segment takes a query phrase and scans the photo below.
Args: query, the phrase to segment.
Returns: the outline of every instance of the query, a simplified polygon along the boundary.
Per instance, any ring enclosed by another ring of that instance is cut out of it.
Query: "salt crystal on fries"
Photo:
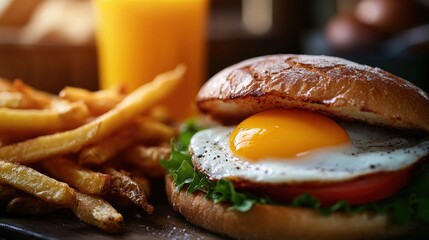
[[[97,118],[93,121],[75,129],[50,135],[43,136],[15,144],[5,146],[0,148],[0,160],[7,161],[12,161],[22,163],[28,163],[35,162],[47,157],[76,152],[84,146],[93,143],[97,142],[113,133],[131,122],[138,115],[152,106],[171,92],[183,76],[185,70],[184,66],[180,65],[175,70],[158,75],[153,81],[143,85],[130,94],[110,111]]]
[[[45,201],[59,206],[70,207],[74,206],[76,203],[75,191],[66,184],[49,177],[29,167],[19,164],[0,161],[0,184],[7,184],[37,197]]]
[[[80,166],[76,163],[70,159],[63,157],[56,157],[58,158],[48,159],[41,161],[41,165],[44,170],[51,176],[57,179],[66,183],[75,188],[81,192],[94,195],[101,195],[107,192],[110,185],[110,176],[102,173],[93,171]]]

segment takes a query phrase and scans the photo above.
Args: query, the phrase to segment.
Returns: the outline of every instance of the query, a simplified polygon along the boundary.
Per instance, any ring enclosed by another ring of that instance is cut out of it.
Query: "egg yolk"
[[[277,158],[295,159],[305,155],[318,148],[345,144],[350,142],[347,132],[333,120],[323,115],[308,111],[297,109],[275,109],[258,113],[246,119],[237,126],[233,131],[230,137],[229,142],[232,152],[236,155],[247,159],[255,161],[270,157]]]

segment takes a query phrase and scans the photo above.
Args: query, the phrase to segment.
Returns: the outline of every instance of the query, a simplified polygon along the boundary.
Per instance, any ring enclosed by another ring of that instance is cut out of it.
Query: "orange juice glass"
[[[188,69],[182,82],[168,98],[161,104],[167,107],[176,119],[183,119],[194,114],[193,102],[196,94],[205,77],[206,57],[206,27],[208,7],[208,0],[94,0],[98,23],[97,36],[100,76],[100,87],[104,89],[116,86],[123,86],[130,91],[151,80],[158,74],[173,69],[180,63],[184,63]]]

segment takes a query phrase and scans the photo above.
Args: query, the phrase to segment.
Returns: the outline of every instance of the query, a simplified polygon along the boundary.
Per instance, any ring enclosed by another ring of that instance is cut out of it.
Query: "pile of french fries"
[[[9,213],[37,215],[51,212],[61,208],[70,208],[80,220],[111,233],[119,232],[123,224],[123,217],[113,206],[137,205],[150,215],[155,209],[147,200],[150,193],[150,186],[148,178],[163,178],[164,172],[158,161],[169,157],[169,141],[177,132],[168,113],[156,105],[162,99],[168,96],[182,77],[185,71],[182,65],[171,71],[160,74],[154,80],[126,95],[121,89],[101,90],[93,92],[75,87],[66,87],[56,96],[33,88],[18,80],[12,81],[0,80],[0,205],[4,211]]]

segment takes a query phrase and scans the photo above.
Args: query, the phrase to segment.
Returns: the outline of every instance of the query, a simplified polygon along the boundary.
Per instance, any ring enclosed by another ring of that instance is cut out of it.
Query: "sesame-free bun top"
[[[341,58],[325,56],[297,55],[271,55],[249,59],[231,66],[214,75],[200,90],[196,99],[196,104],[200,111],[211,116],[215,120],[228,124],[234,124],[255,113],[274,108],[299,108],[322,113],[340,119],[365,122],[370,124],[415,131],[429,133],[429,95],[408,81],[380,69],[355,63]]]

